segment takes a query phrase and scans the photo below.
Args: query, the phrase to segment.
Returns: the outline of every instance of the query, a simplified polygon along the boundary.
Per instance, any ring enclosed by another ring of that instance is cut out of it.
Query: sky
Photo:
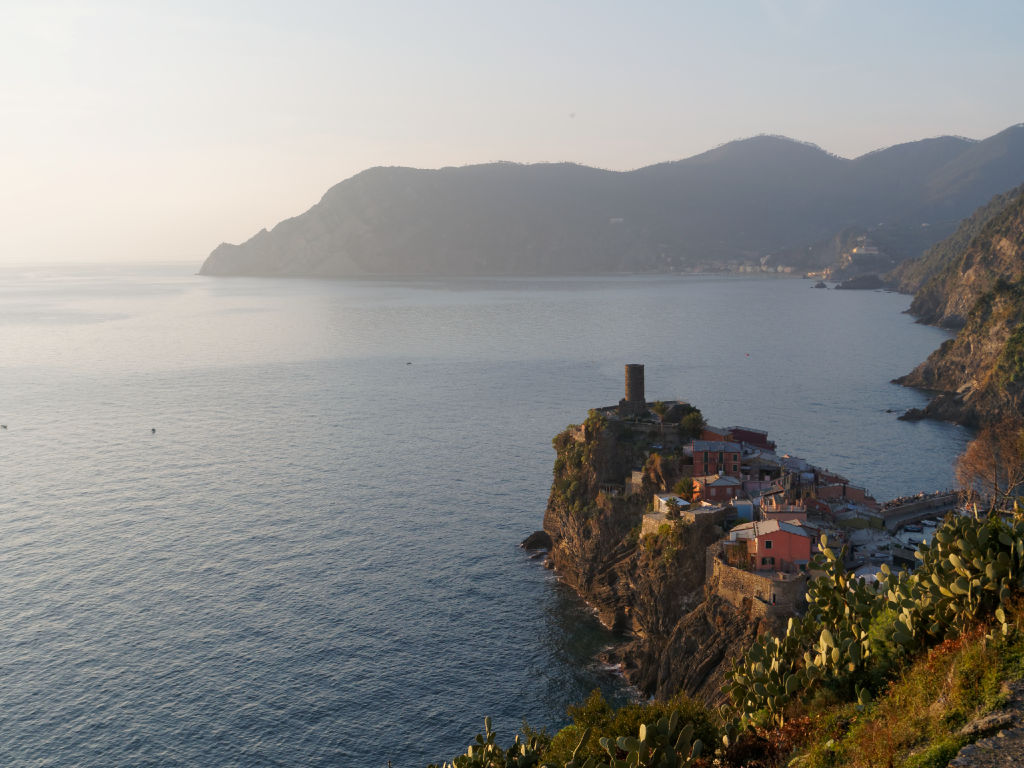
[[[313,206],[329,187],[367,168],[382,165],[434,168],[496,161],[573,162],[621,171],[691,156],[731,140],[769,132],[809,142],[848,158],[893,144],[947,134],[983,139],[1023,120],[1024,4],[1018,0],[885,0],[548,1],[346,0],[199,0],[0,0],[0,264],[78,262],[200,262],[221,242],[237,243]]]

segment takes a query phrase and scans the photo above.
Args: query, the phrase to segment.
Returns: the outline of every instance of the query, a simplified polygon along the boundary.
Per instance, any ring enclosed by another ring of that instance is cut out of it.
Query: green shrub
[[[907,758],[902,764],[901,768],[945,768],[951,760],[968,741],[963,738],[951,736],[938,742],[931,744],[921,752]]]

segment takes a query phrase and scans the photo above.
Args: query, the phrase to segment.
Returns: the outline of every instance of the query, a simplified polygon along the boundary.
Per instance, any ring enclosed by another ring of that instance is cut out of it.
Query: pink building
[[[805,567],[811,556],[811,536],[801,525],[775,520],[768,520],[742,524],[729,531],[730,541],[746,541],[748,554],[755,570],[800,570]]]

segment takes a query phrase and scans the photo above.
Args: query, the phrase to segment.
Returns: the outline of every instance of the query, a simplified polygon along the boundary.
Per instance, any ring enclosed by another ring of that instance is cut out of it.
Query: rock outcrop
[[[979,299],[993,289],[998,281],[1016,282],[1024,276],[1024,258],[1021,253],[1024,242],[1024,190],[990,217],[964,248],[921,287],[910,306],[910,312],[926,323],[949,328],[962,328],[967,321],[967,317]],[[963,230],[972,231],[973,218],[963,224]]]
[[[520,546],[527,550],[550,550],[552,544],[550,536],[542,529],[531,534],[524,539]]]
[[[837,289],[858,290],[876,290],[884,287],[885,283],[878,274],[871,273],[847,279],[835,286]]]

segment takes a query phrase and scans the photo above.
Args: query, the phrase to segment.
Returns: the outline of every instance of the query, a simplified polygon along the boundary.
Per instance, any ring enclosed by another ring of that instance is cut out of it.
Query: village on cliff
[[[957,507],[960,499],[954,491],[939,491],[880,503],[846,478],[794,456],[780,453],[765,431],[744,426],[719,427],[701,424],[699,439],[690,439],[678,424],[695,409],[683,401],[646,402],[643,364],[626,365],[626,396],[617,405],[598,409],[594,412],[647,440],[646,456],[679,456],[689,472],[683,487],[654,493],[642,523],[641,537],[658,535],[677,522],[712,522],[725,532],[706,552],[707,579],[715,575],[720,594],[737,602],[753,603],[772,613],[799,611],[804,599],[809,563],[825,535],[833,551],[843,552],[847,569],[872,582],[883,563],[894,569],[914,566],[916,546],[927,540],[946,512]],[[605,483],[600,491],[611,496],[633,496],[643,492],[646,468],[637,465],[621,484]]]

